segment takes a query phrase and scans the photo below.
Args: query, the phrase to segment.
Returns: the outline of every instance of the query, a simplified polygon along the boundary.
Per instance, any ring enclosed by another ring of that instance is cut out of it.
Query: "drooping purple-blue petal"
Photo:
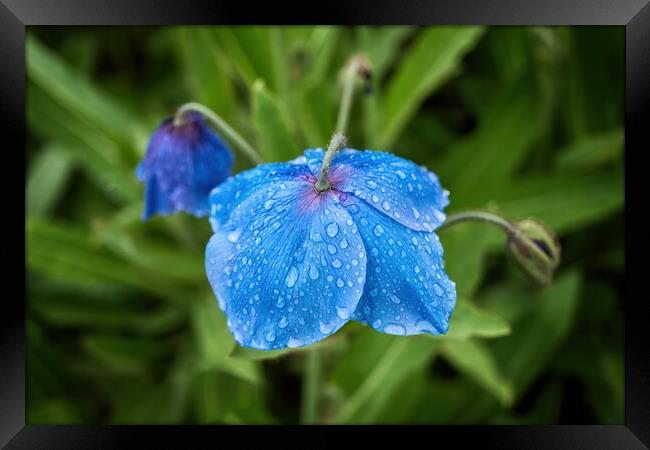
[[[226,314],[228,327],[238,343],[244,346],[265,350],[304,346],[319,341],[335,332],[349,320],[361,297],[365,282],[366,254],[357,227],[334,193],[330,192],[319,194],[313,189],[314,177],[307,180],[299,178],[266,183],[259,181],[257,190],[235,197],[240,190],[230,187],[215,190],[211,200],[228,206],[227,222],[219,223],[206,249],[206,269],[209,280],[221,308]],[[267,168],[262,167],[256,174],[261,176]],[[227,216],[217,216],[217,221]]]
[[[443,211],[448,204],[448,192],[442,188],[437,175],[421,166],[392,154],[378,151],[344,149],[333,156],[331,163],[329,177],[337,190],[352,194],[364,200],[377,210],[411,229],[421,231],[432,231],[442,223],[446,217]],[[304,151],[310,170],[317,174],[320,169],[324,153],[321,149]]]
[[[233,160],[232,153],[216,133],[209,128],[200,114],[191,112],[186,114],[184,121],[181,125],[175,125],[172,119],[165,120],[153,134],[149,142],[144,160],[137,166],[136,175],[146,184],[145,209],[142,216],[145,220],[156,214],[165,215],[183,211],[199,216],[208,215],[208,195],[211,190],[229,176]]]
[[[422,333],[443,334],[447,332],[449,320],[455,305],[456,297],[455,283],[445,274],[442,247],[436,234],[424,231],[416,231],[404,226],[376,209],[365,201],[351,196],[347,201],[346,210],[350,213],[358,228],[368,255],[364,293],[352,318],[367,324],[381,332],[398,335],[409,335]]]

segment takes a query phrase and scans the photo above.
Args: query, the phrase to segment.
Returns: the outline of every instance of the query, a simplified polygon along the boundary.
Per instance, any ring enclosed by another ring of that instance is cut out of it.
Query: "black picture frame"
[[[6,154],[19,155],[26,139],[25,98],[25,26],[30,25],[157,25],[180,24],[405,24],[566,25],[619,25],[625,27],[626,53],[625,249],[626,253],[625,316],[625,424],[613,426],[591,425],[523,426],[459,426],[363,427],[357,428],[381,439],[388,433],[416,433],[436,443],[448,440],[455,446],[475,444],[498,448],[553,448],[637,449],[650,445],[650,354],[647,321],[650,304],[643,294],[643,252],[650,249],[647,229],[650,224],[643,213],[644,188],[642,155],[649,150],[648,132],[650,121],[650,7],[647,0],[443,0],[395,1],[388,0],[334,1],[305,4],[303,10],[287,4],[283,9],[277,2],[256,3],[213,1],[178,2],[167,0],[128,1],[124,0],[0,0],[0,124],[5,165],[2,178],[5,197],[16,190],[21,174]],[[0,445],[9,448],[120,448],[140,441],[148,447],[186,447],[189,439],[203,439],[216,445],[223,431],[223,427],[195,426],[38,426],[25,424],[25,295],[9,295],[5,288],[0,317]],[[16,228],[3,233],[5,241],[20,242],[15,236],[26,235],[16,213],[25,205],[16,200],[16,207],[5,206],[5,219],[14,217]],[[19,283],[20,253],[16,244],[16,256],[5,255],[5,283]],[[328,432],[341,433],[344,427],[295,427],[293,439],[298,440],[306,434]],[[256,434],[283,432],[284,427],[256,427]],[[25,159],[17,158],[18,163],[26,173]],[[236,427],[235,431],[246,433],[246,427]]]

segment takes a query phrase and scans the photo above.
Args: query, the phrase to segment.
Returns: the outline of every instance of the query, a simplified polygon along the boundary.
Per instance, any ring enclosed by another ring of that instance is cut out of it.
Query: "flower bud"
[[[507,244],[508,253],[514,260],[522,271],[537,285],[547,286],[551,283],[554,272],[560,262],[560,244],[553,232],[536,221],[528,219],[513,223],[514,231],[509,233]]]
[[[155,214],[166,215],[183,211],[199,216],[205,216],[209,213],[208,200],[209,192],[230,175],[233,159],[231,151],[216,133],[207,125],[203,116],[199,112],[188,111],[173,118],[166,119],[151,136],[144,159],[137,167],[136,174],[145,185],[145,207],[142,218],[146,220]]]

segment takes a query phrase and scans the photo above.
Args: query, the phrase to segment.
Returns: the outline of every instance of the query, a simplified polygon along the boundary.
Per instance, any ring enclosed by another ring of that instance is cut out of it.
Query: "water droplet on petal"
[[[381,237],[379,236],[383,235],[384,231],[383,227],[381,225],[377,225],[374,229],[374,233],[377,237]]]
[[[279,327],[283,329],[288,325],[288,321],[286,317],[284,315],[280,320],[278,324]]]
[[[328,225],[327,224],[326,230],[327,234],[331,237],[335,237],[337,234],[339,229],[337,223],[333,222]]]
[[[342,249],[346,249],[348,246],[349,245],[347,240],[345,238],[340,242],[340,246]]]
[[[332,244],[328,244],[327,248],[329,253],[332,255],[336,253],[337,252],[337,248],[333,245]]]
[[[237,229],[227,234],[227,238],[230,242],[235,243],[236,243],[240,236],[242,231],[241,229]]]
[[[399,324],[390,323],[385,325],[383,329],[384,331],[385,332],[389,334],[393,334],[402,336],[406,334],[406,330],[405,327]]]
[[[273,342],[275,339],[276,337],[275,332],[273,329],[269,331],[266,336],[266,340],[270,342]]]
[[[350,313],[349,309],[345,307],[341,307],[337,306],[336,308],[338,317],[344,320],[348,319],[350,317]]]
[[[342,262],[337,258],[332,261],[332,266],[335,268],[340,268],[342,266]]]
[[[366,183],[368,187],[368,188],[372,189],[376,189],[377,187],[377,183],[371,180],[368,180]]]
[[[297,267],[292,266],[285,280],[286,285],[290,288],[294,286],[297,280],[298,276],[298,272],[296,268]]]
[[[319,329],[322,334],[329,334],[332,332],[336,325],[336,323],[334,322],[330,324],[322,322],[320,322],[320,324]]]
[[[309,277],[313,280],[315,280],[319,278],[319,271],[317,267],[313,264],[311,264],[310,267],[309,273]]]
[[[291,337],[290,337],[287,343],[287,347],[292,348],[294,348],[302,346],[303,344],[301,340]]]
[[[384,201],[382,205],[382,206],[385,211],[389,211],[390,209],[390,204],[386,201]]]
[[[429,321],[425,320],[420,320],[416,323],[415,328],[417,332],[434,332],[435,330],[433,326]]]

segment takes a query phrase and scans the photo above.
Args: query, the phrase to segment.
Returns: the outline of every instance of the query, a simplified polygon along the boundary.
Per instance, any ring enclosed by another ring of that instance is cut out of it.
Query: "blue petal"
[[[265,195],[253,195],[242,201],[235,198],[237,190],[228,189],[237,206],[231,210],[228,221],[217,229],[206,248],[206,269],[208,277],[221,308],[226,313],[228,326],[238,343],[244,346],[265,350],[304,346],[317,342],[334,333],[349,320],[361,297],[365,280],[366,254],[354,222],[333,193],[316,194],[312,183],[298,179],[270,185],[262,191]],[[260,180],[248,179],[259,184],[265,186]]]
[[[333,156],[329,177],[336,190],[353,194],[362,199],[379,211],[411,229],[421,231],[434,231],[445,219],[444,208],[449,204],[447,191],[443,189],[436,174],[421,166],[392,154],[378,151],[344,149]],[[321,149],[305,151],[310,169],[316,173],[320,170],[323,154]]]
[[[233,210],[242,203],[254,195],[259,196],[264,196],[265,192],[275,189],[286,189],[286,182],[294,182],[298,179],[305,179],[312,174],[306,165],[281,163],[271,163],[260,165],[252,169],[240,173],[232,177],[213,189],[209,196],[210,214],[209,219],[214,232],[228,221]]]
[[[363,322],[384,333],[400,335],[409,335],[422,333],[443,334],[447,332],[450,317],[455,305],[456,296],[455,283],[449,279],[444,270],[443,250],[439,239],[435,233],[411,230],[382,213],[364,201],[349,197],[346,209],[352,216],[358,228],[368,255],[366,275],[367,279],[363,295],[353,315],[353,319]]]
[[[146,181],[145,194],[145,208],[142,215],[142,219],[145,220],[149,219],[152,215],[157,214],[165,215],[173,212],[173,211],[166,196],[161,193],[159,189],[157,180],[154,174]]]

